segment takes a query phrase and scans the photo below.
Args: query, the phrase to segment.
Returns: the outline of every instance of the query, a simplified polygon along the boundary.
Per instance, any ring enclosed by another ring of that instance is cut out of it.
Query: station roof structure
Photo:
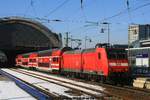
[[[5,18],[0,18],[0,51],[1,49],[10,50],[25,50],[30,49],[41,50],[41,48],[43,49],[47,49],[61,47],[62,45],[61,36],[53,32],[45,26],[39,22],[36,21],[32,19],[21,17],[3,17]]]
[[[35,20],[29,18],[19,17],[2,17],[4,18],[0,18],[0,50],[4,52],[8,59],[6,65],[4,65],[8,67],[15,64],[15,58],[17,54],[21,54],[31,52],[37,51],[50,49],[53,48],[60,48],[62,45],[61,35],[59,35],[53,32],[45,26],[39,22]]]

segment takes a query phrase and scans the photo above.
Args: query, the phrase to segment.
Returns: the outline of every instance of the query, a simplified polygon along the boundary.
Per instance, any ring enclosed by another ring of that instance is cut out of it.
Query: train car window
[[[32,62],[36,62],[36,59],[32,59]]]
[[[101,55],[102,54],[98,53],[98,59],[101,59]]]
[[[30,59],[29,62],[36,62],[36,59]]]
[[[53,58],[53,62],[56,62],[56,58]]]
[[[54,57],[53,60],[53,62],[58,62],[58,57]]]

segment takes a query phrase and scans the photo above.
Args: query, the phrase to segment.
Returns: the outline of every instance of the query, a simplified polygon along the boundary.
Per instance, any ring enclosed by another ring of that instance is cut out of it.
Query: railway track
[[[88,83],[90,84],[97,85],[101,86],[105,88],[106,89],[104,90],[109,92],[109,94],[125,99],[123,100],[150,100],[150,90],[148,89],[135,88],[135,87],[124,85],[126,86],[121,86],[108,84],[100,83],[92,81],[87,81],[80,79],[78,79],[82,82]]]
[[[12,71],[23,74],[36,78],[41,80],[46,81],[50,83],[52,83],[65,87],[70,88],[70,89],[79,93],[82,93],[90,96],[90,99],[106,100],[109,100],[111,97],[111,100],[120,100],[120,98],[116,97],[113,95],[108,94],[107,92],[103,91],[102,87],[98,86],[90,85],[91,84],[87,85],[84,85],[84,83],[81,84],[81,82],[78,83],[77,81],[77,83],[75,82],[72,83],[71,79],[70,82],[65,81],[64,79],[62,80],[61,80],[57,78],[57,79],[53,77],[53,78],[48,75],[44,74],[46,75],[39,73],[37,74],[36,72],[24,70],[16,69],[11,69],[11,71]],[[79,97],[76,99],[85,99],[85,97],[81,98]],[[34,86],[41,88],[35,84]],[[45,90],[47,91],[46,87]]]
[[[115,95],[119,95],[120,97],[125,99],[126,100],[150,100],[150,91],[148,90],[140,89],[127,86],[123,87],[110,85],[104,84],[100,84],[100,85],[105,87],[108,92],[109,90],[110,94]]]
[[[87,81],[77,82],[76,82],[72,80],[66,81],[69,79],[64,79],[60,78],[59,80],[59,78],[55,78],[55,76],[50,76],[45,74],[41,74],[39,75],[39,73],[31,71],[23,70],[28,73],[37,75],[41,76],[44,76],[45,78],[57,80],[58,82],[58,80],[62,82],[62,83],[66,83],[71,84],[76,86],[80,86],[84,88],[85,88],[98,92],[103,93],[109,97],[116,97],[120,99],[129,100],[150,100],[150,90],[142,89],[135,88],[127,86],[124,87],[111,85],[107,84],[105,84],[94,82],[89,82],[89,84],[87,85],[83,84],[88,82]],[[100,87],[104,87],[103,89]],[[21,71],[20,69],[19,71]],[[82,83],[83,82],[85,83]]]
[[[98,85],[103,87],[106,88],[106,91],[110,91],[108,92],[112,95],[119,96],[119,97],[124,99],[127,100],[150,100],[150,90],[148,89],[135,88],[135,87],[125,85],[125,86],[114,85],[95,82],[91,81],[93,82],[89,81],[81,80],[80,81],[88,83],[95,85]]]
[[[22,69],[11,69],[14,71],[18,71],[16,72],[22,73],[27,75],[27,74],[34,77],[41,78],[44,80],[49,81],[47,82],[52,82],[62,86],[66,86],[67,85],[65,84],[70,84],[70,85],[66,87],[70,87],[71,86],[71,89],[74,89],[75,91],[82,92],[86,94],[93,96],[91,97],[99,98],[103,100],[104,99],[109,100],[110,98],[114,98],[110,100],[150,100],[150,91],[148,90],[135,88],[127,86],[123,87],[110,85],[109,84],[105,84],[94,82],[89,82],[82,80],[77,80],[81,82],[77,82],[77,81],[64,78],[61,77],[61,78],[57,76],[53,76],[37,72],[33,71],[26,70]],[[76,87],[76,86],[81,88],[85,88],[83,89],[78,89],[73,88]],[[88,94],[89,90],[95,92],[90,93],[89,92]],[[95,95],[96,92],[101,94],[97,95]],[[88,91],[84,91],[84,89],[88,89]],[[72,86],[73,84],[73,86],[72,88],[71,84]],[[90,84],[87,84],[88,83]]]

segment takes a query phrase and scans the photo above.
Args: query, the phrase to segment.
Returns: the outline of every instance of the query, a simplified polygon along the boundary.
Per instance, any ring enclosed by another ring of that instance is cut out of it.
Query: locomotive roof
[[[109,54],[110,53],[126,53],[126,52],[125,48],[106,48],[106,52]]]
[[[73,54],[84,53],[91,52],[95,52],[96,48],[88,48],[90,49],[78,50],[73,50],[67,51],[63,54]]]
[[[95,52],[96,48],[90,48],[89,49],[85,49],[81,52],[87,53],[88,52]]]
[[[112,51],[117,52],[118,51],[119,52],[120,51],[121,52],[126,50],[123,48],[103,48],[107,50],[105,51],[110,51],[114,52]],[[94,52],[96,51],[96,48],[88,48],[90,49],[85,49],[82,51],[83,53]]]
[[[72,50],[64,52],[64,54],[78,54],[82,52],[81,50]]]

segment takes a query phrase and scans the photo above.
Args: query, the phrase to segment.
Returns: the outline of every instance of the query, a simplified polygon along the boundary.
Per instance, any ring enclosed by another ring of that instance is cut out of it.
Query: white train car
[[[133,76],[150,76],[150,47],[142,47],[138,48],[133,48],[127,49],[128,51],[128,60],[130,61],[128,61],[131,68],[131,72]]]

